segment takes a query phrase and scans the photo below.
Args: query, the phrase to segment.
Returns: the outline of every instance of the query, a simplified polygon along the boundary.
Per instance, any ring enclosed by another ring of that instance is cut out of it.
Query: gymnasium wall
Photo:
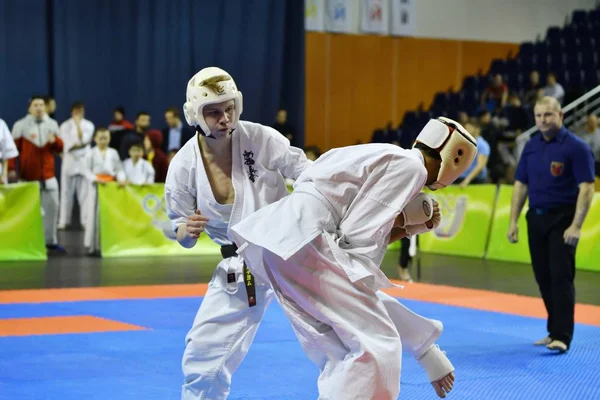
[[[534,40],[539,35],[544,36],[548,27],[553,25],[558,26],[564,25],[565,19],[576,9],[590,10],[594,8],[598,1],[594,0],[478,0],[415,0],[414,20],[415,26],[414,36],[424,38],[443,38],[452,39],[517,43]]]
[[[374,129],[385,126],[388,120],[397,126],[405,111],[415,109],[421,103],[428,108],[436,92],[451,88],[459,90],[464,77],[481,70],[486,71],[492,59],[518,53],[518,44],[419,38],[400,38],[388,36],[364,35],[341,35],[313,32],[306,32],[306,45],[305,71],[306,75],[305,110],[305,145],[318,145],[322,150],[354,144],[358,141],[369,142]]]

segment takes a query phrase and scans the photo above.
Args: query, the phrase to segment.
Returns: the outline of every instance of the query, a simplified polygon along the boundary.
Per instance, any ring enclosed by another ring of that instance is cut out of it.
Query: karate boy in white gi
[[[127,182],[134,185],[138,185],[153,184],[155,177],[155,171],[151,164],[147,160],[143,159],[144,151],[142,142],[134,143],[129,147],[129,158],[126,159],[123,164]]]
[[[94,139],[97,144],[89,152],[84,164],[84,173],[89,185],[89,193],[87,199],[87,208],[85,229],[84,236],[84,245],[88,250],[88,255],[100,255],[99,221],[98,206],[98,196],[97,185],[115,181],[124,186],[126,178],[120,158],[117,151],[109,146],[111,134],[107,128],[102,127],[97,129]]]
[[[239,247],[238,252],[258,279],[270,281],[280,303],[288,316],[307,355],[321,370],[318,382],[319,399],[360,400],[370,399],[395,400],[399,395],[402,345],[406,339],[376,291],[393,286],[379,268],[391,238],[395,240],[434,229],[440,218],[438,205],[420,191],[426,186],[436,190],[449,185],[469,167],[477,152],[475,139],[459,124],[449,119],[439,118],[429,122],[417,138],[415,148],[408,150],[385,144],[370,144],[334,149],[324,154],[295,181],[293,194],[254,213],[230,228],[234,241]],[[446,392],[452,389],[454,375],[432,366],[427,356],[421,360],[440,398],[439,385]]]

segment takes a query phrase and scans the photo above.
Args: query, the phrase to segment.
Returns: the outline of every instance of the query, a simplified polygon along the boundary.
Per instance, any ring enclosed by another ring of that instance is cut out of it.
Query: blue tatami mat
[[[13,337],[0,337],[0,400],[42,399],[47,400],[167,400],[180,398],[181,362],[185,335],[193,320],[201,299],[131,300],[0,305],[0,319],[56,316],[91,315],[149,328],[143,331]],[[538,399],[585,400],[600,399],[600,327],[577,325],[572,349],[566,355],[554,355],[530,344],[545,334],[545,320],[404,300],[404,304],[420,314],[444,321],[445,329],[438,343],[447,353],[456,368],[456,386],[447,399],[484,400],[534,400]],[[303,353],[281,309],[274,302],[267,312],[251,350],[234,377],[230,400],[313,400],[317,398],[316,383],[317,371]],[[400,399],[437,399],[424,373],[410,357],[404,356]]]

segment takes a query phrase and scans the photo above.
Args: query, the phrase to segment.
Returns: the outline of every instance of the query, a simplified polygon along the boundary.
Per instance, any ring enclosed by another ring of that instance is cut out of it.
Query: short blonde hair
[[[562,108],[560,104],[556,98],[548,96],[544,96],[537,100],[535,106],[550,106],[555,110],[553,111],[562,112]]]

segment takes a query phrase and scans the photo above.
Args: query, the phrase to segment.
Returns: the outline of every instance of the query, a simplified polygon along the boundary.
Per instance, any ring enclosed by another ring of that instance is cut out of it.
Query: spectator
[[[543,96],[548,96],[557,99],[561,105],[564,99],[565,92],[561,84],[557,82],[556,74],[550,72],[547,77],[547,83],[543,90]]]
[[[496,74],[493,79],[492,83],[488,86],[482,94],[481,99],[481,108],[493,111],[497,108],[501,108],[505,106],[508,96],[508,86],[504,83],[503,78],[501,74]]]
[[[514,136],[518,136],[522,132],[530,128],[531,126],[527,111],[522,105],[518,95],[514,94],[510,96],[508,104],[505,108],[505,114],[507,118],[509,123],[507,128],[511,131],[515,132]]]
[[[465,111],[459,111],[458,114],[458,122],[463,126],[470,122],[470,118],[467,112]]]
[[[484,111],[480,114],[478,133],[480,137],[482,137],[489,146],[489,151],[487,164],[490,181],[497,184],[505,173],[504,165],[499,150],[499,141],[503,136],[502,131],[498,129],[497,123],[495,124],[491,114],[489,111]]]
[[[595,161],[595,175],[600,177],[600,128],[597,115],[590,114],[587,119],[585,126],[583,130],[578,136],[585,141],[591,148],[594,155]]]
[[[61,190],[60,208],[58,229],[64,229],[66,225],[71,223],[74,195],[76,194],[80,211],[80,222],[83,227],[86,221],[86,201],[89,185],[84,175],[84,163],[90,148],[94,133],[94,124],[88,120],[84,118],[85,112],[84,104],[80,102],[75,102],[71,107],[71,113],[72,117],[61,124],[60,129],[60,136],[64,143],[61,173]]]
[[[490,154],[490,146],[485,139],[480,136],[480,130],[478,126],[470,124],[466,124],[465,129],[476,139],[477,145],[477,156],[471,165],[454,183],[458,183],[461,188],[464,188],[471,183],[476,184],[484,184],[487,177],[487,165]]]
[[[109,125],[109,130],[112,136],[116,131],[126,130],[134,130],[134,124],[129,121],[125,119],[125,110],[123,106],[119,106],[114,109],[113,115],[113,119]]]
[[[530,79],[529,86],[527,90],[524,95],[524,100],[525,106],[532,108],[534,107],[535,103],[539,97],[538,91],[543,88],[540,82],[539,74],[537,70],[533,70],[530,74]]]
[[[124,169],[127,181],[128,184],[141,185],[154,183],[155,176],[155,172],[153,167],[147,160],[143,159],[144,151],[142,143],[133,143],[130,148],[129,151],[130,158],[126,159],[124,163]]]
[[[111,133],[111,140],[110,147],[119,150],[124,136],[127,132],[135,130],[134,124],[129,121],[125,119],[125,109],[121,106],[119,106],[114,109],[113,114],[113,119],[109,124],[108,128]]]
[[[19,153],[16,147],[16,145],[8,127],[4,121],[5,120],[0,119],[0,184],[9,184],[8,175],[8,160],[13,158],[18,157]]]
[[[322,155],[321,151],[318,147],[313,145],[314,146],[307,146],[304,150],[304,152],[308,160],[315,161]]]
[[[123,137],[121,143],[119,147],[119,155],[121,160],[125,160],[128,155],[129,149],[133,143],[143,142],[146,132],[150,128],[151,120],[150,115],[146,112],[143,111],[138,113],[136,118],[135,125],[135,130],[126,132]]]
[[[195,135],[195,130],[183,123],[180,117],[180,113],[178,109],[174,107],[169,107],[165,112],[165,118],[167,125],[162,131],[163,137],[163,144],[162,149],[168,156],[169,162],[172,158],[181,147]]]
[[[45,96],[44,99],[46,113],[50,118],[55,119],[55,114],[57,107],[57,105],[55,99],[51,96]]]
[[[168,166],[168,159],[162,148],[162,132],[158,130],[149,130],[144,138],[143,142],[146,158],[151,164],[155,172],[155,183],[165,183]]]
[[[296,139],[295,130],[287,121],[287,111],[284,109],[279,109],[276,115],[276,123],[272,127],[278,131],[286,137],[294,147],[296,144]]]
[[[87,205],[85,230],[84,237],[84,245],[88,250],[88,255],[100,255],[99,222],[98,216],[97,185],[117,180],[121,186],[125,184],[126,179],[121,161],[116,150],[109,147],[111,132],[106,128],[102,127],[97,129],[95,137],[96,146],[91,149],[85,163],[85,175],[90,184],[89,193],[87,197]]]
[[[43,213],[46,246],[49,251],[65,252],[63,248],[58,245],[57,234],[57,227],[59,208],[59,193],[58,182],[55,175],[54,154],[63,150],[63,141],[58,135],[59,130],[58,123],[46,114],[45,102],[43,96],[34,96],[30,99],[28,115],[16,122],[13,127],[12,135],[20,155],[17,159],[9,160],[9,169],[17,172],[20,179],[27,181],[34,181],[40,183],[41,198]]]

